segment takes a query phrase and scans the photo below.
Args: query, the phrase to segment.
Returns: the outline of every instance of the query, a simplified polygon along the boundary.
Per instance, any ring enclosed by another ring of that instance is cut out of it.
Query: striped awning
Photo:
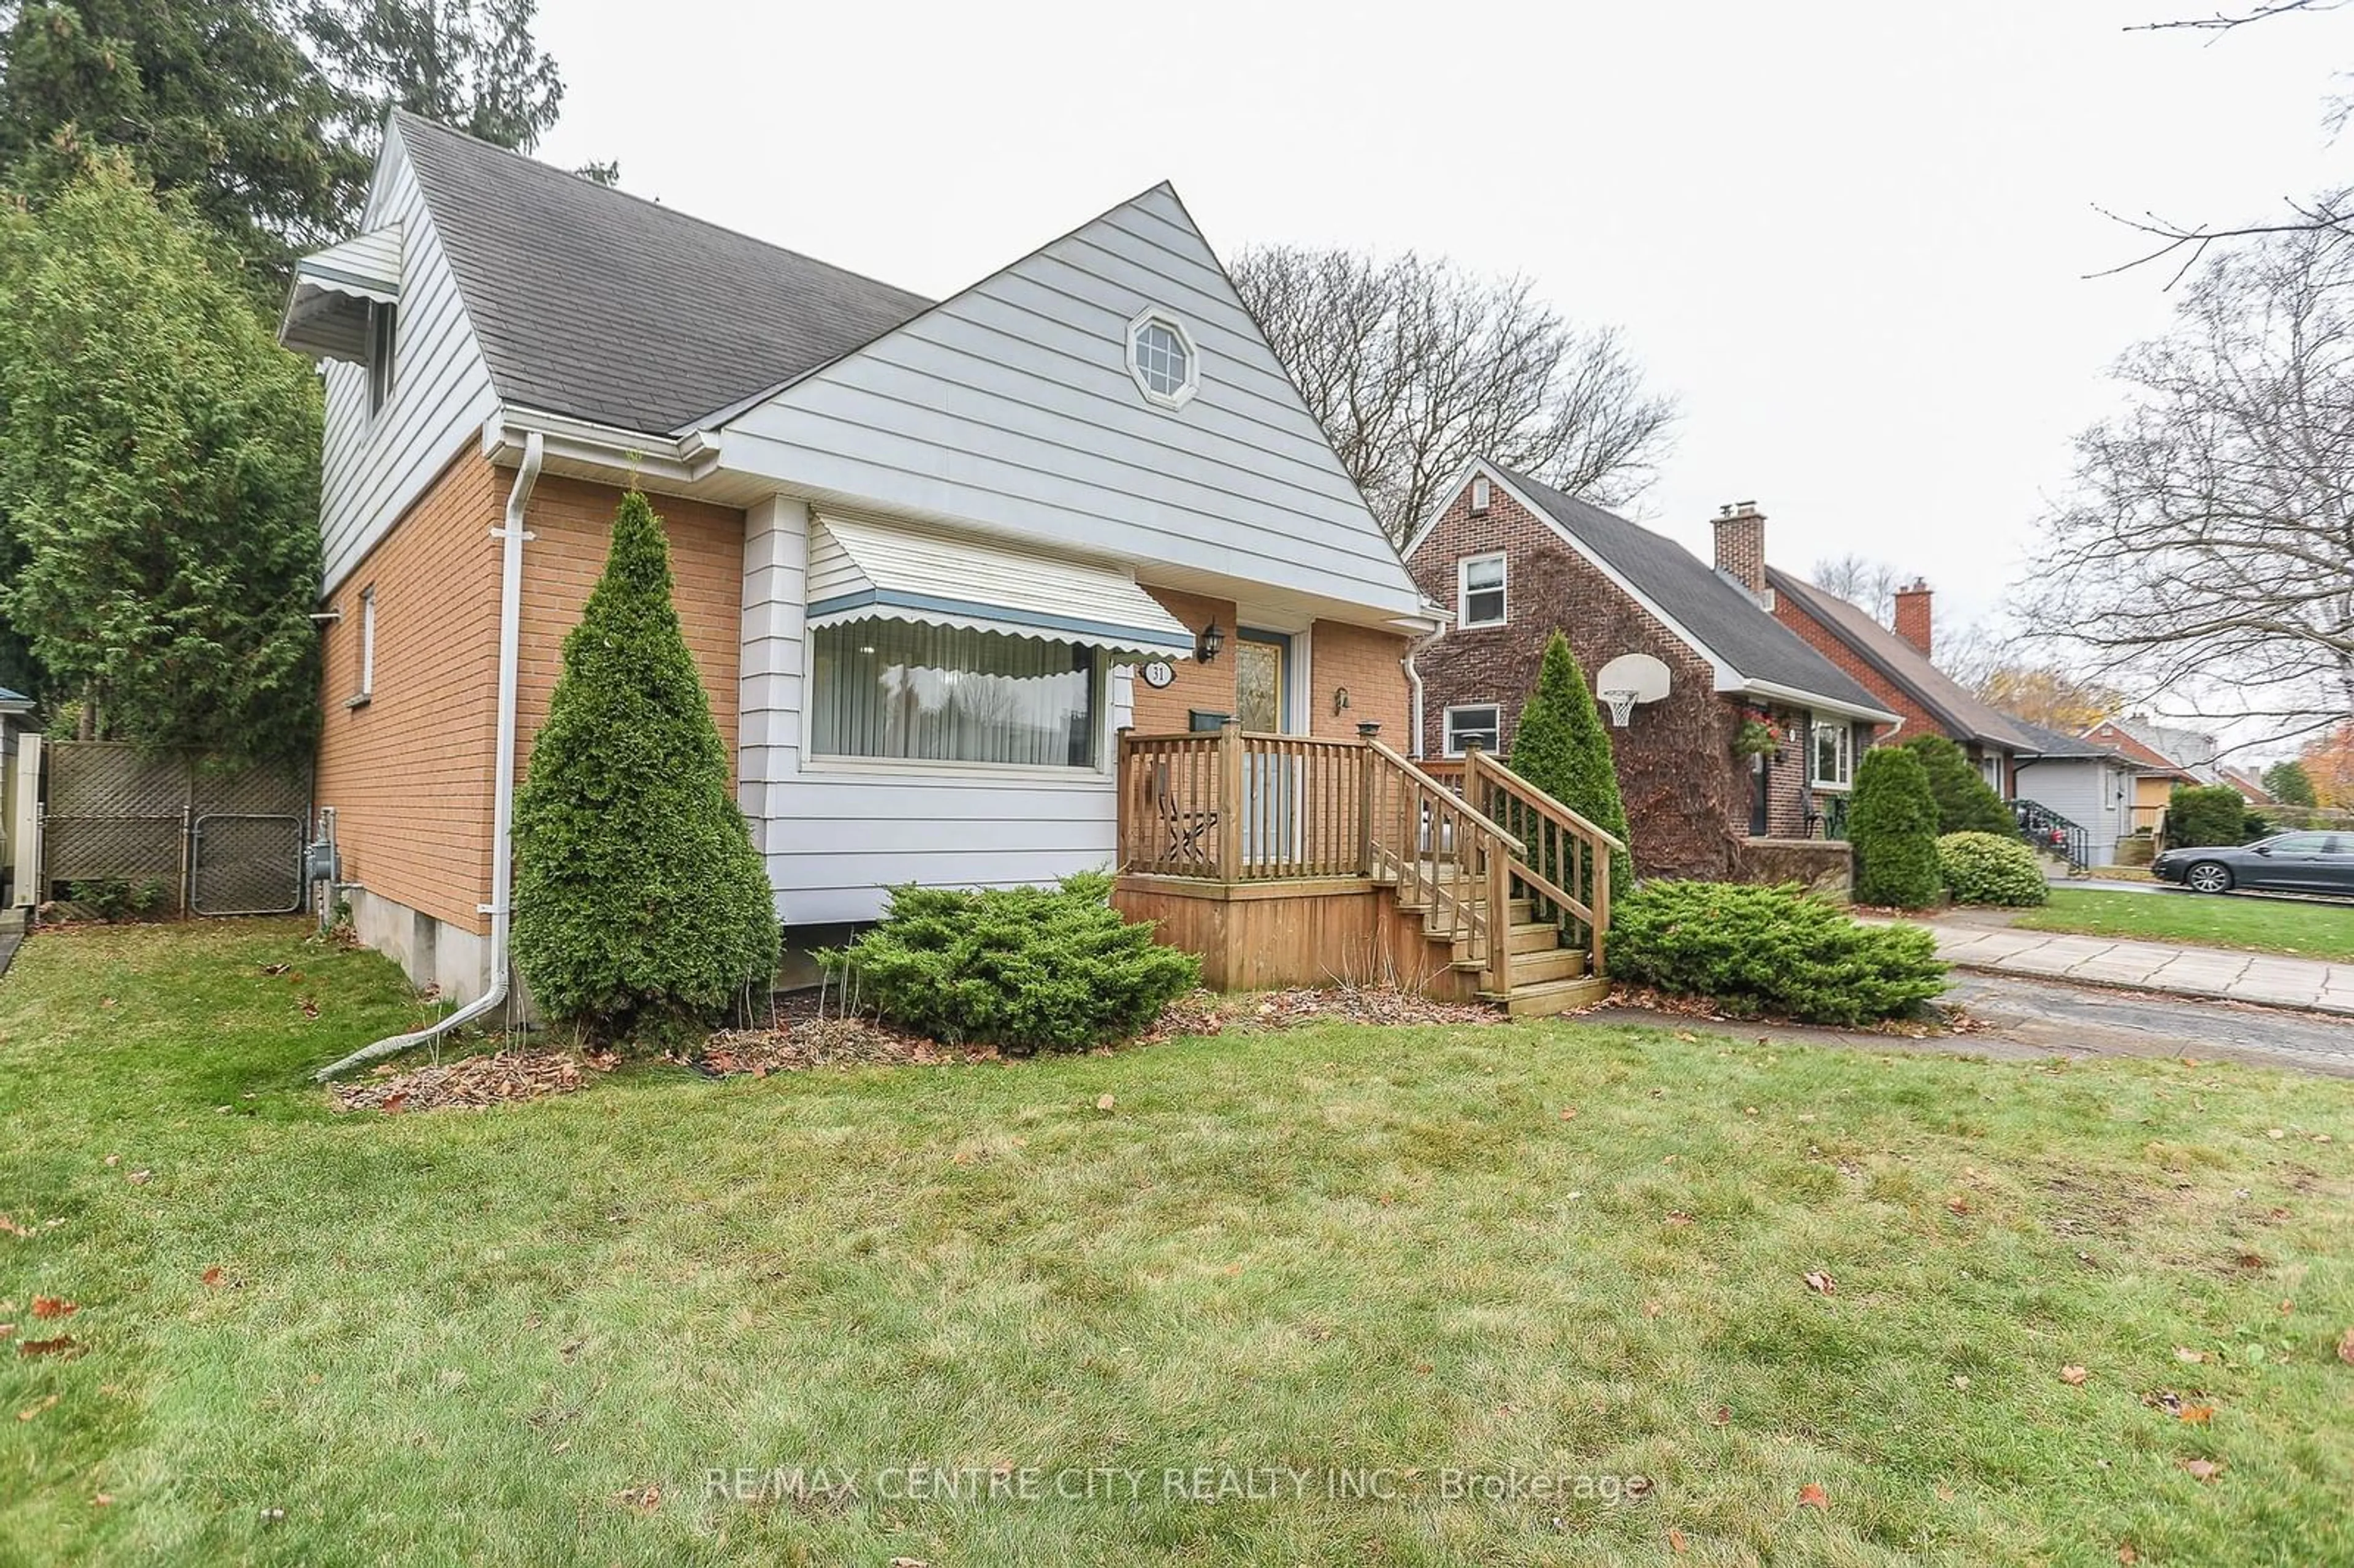
[[[365,363],[369,344],[368,321],[371,307],[395,305],[398,302],[403,249],[403,226],[394,223],[297,260],[279,336],[287,348],[316,357]]]
[[[808,567],[808,624],[814,628],[873,617],[952,626],[1085,644],[1140,657],[1188,658],[1194,652],[1194,635],[1122,570],[938,533],[896,528],[824,516],[811,529]]]

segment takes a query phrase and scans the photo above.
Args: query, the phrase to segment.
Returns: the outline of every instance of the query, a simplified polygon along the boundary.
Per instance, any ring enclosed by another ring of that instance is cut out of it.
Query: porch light
[[[1199,634],[1197,640],[1197,654],[1200,662],[1205,665],[1213,662],[1225,644],[1225,637],[1214,619]]]

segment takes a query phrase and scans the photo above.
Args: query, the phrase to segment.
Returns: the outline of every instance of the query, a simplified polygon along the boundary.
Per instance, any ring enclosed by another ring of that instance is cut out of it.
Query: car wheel
[[[2209,894],[2219,894],[2230,891],[2235,883],[2229,866],[2214,861],[2201,861],[2190,866],[2185,874],[2185,883],[2193,891]]]

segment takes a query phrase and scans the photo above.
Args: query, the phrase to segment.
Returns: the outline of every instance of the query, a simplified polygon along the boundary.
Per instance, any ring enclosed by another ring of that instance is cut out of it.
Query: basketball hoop
[[[1659,701],[1669,694],[1671,675],[1665,662],[1651,655],[1638,652],[1620,655],[1606,663],[1596,676],[1596,697],[1608,708],[1614,727],[1627,726],[1637,705]]]

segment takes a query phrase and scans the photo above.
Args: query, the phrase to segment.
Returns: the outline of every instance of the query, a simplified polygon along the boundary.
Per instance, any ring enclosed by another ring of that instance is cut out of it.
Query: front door
[[[1276,734],[1290,732],[1291,639],[1288,634],[1239,629],[1235,644],[1237,721],[1246,733]],[[1255,861],[1286,855],[1293,841],[1295,781],[1285,759],[1253,753],[1246,758],[1245,853]]]

